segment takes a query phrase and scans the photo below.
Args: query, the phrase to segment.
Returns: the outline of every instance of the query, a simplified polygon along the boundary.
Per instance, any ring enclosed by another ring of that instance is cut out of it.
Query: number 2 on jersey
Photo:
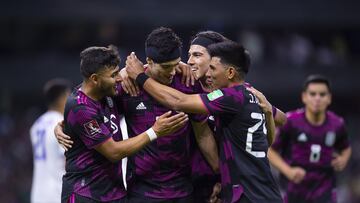
[[[252,151],[252,145],[253,137],[253,133],[257,131],[260,126],[263,125],[263,131],[266,136],[267,132],[265,127],[264,116],[264,115],[260,113],[256,113],[254,112],[252,113],[251,114],[251,118],[258,120],[259,120],[255,125],[249,128],[248,129],[246,141],[246,151],[254,156],[258,158],[262,158],[266,156],[266,153],[263,151]]]

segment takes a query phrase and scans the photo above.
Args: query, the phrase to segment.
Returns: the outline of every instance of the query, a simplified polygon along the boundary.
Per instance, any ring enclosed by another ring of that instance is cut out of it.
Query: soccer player
[[[69,135],[73,141],[73,147],[65,152],[66,160],[66,173],[63,178],[62,197],[62,202],[126,202],[126,192],[122,183],[122,175],[121,166],[117,161],[134,153],[142,148],[158,137],[174,132],[181,127],[187,122],[187,117],[182,113],[169,117],[171,112],[168,112],[160,116],[158,120],[145,132],[140,132],[138,135],[126,140],[122,141],[122,137],[119,129],[120,117],[117,107],[114,103],[113,97],[116,96],[120,80],[118,62],[120,61],[116,48],[112,46],[107,47],[90,47],[81,52],[80,57],[81,57],[80,70],[83,77],[83,82],[69,97],[65,107],[64,120],[65,124],[64,129],[65,133]]]
[[[344,120],[340,117],[327,109],[331,102],[331,91],[329,79],[321,75],[310,75],[304,82],[302,94],[302,101],[304,104],[304,108],[289,112],[287,122],[283,127],[279,128],[278,134],[275,142],[269,150],[269,160],[288,180],[285,199],[289,203],[299,203],[336,202],[335,179],[335,172],[342,171],[346,166],[351,154],[351,149],[348,139],[348,135],[345,129]]]
[[[193,129],[201,150],[204,150],[204,155],[207,159],[214,170],[218,169],[218,156],[214,138],[211,131],[206,122],[208,116],[200,115],[191,115],[191,122],[189,122],[181,129],[169,136],[159,139],[134,155],[130,160],[130,167],[133,166],[133,180],[129,184],[129,202],[193,202],[192,194],[193,190],[190,171],[190,136]],[[176,73],[175,69],[179,66],[181,54],[181,42],[179,37],[169,28],[160,27],[152,31],[148,36],[145,43],[145,48],[147,59],[147,67],[145,73],[150,77],[162,84],[173,87],[185,93],[193,93],[201,91],[201,87],[198,83],[194,86],[188,87],[181,82],[183,76]],[[124,113],[129,129],[129,137],[141,131],[154,121],[163,112],[169,111],[169,108],[165,107],[155,100],[146,92],[140,88],[140,94],[136,97],[125,94],[121,95],[122,99],[118,104],[124,109]],[[209,148],[203,145],[208,145],[213,143],[214,148]]]
[[[60,202],[61,198],[61,180],[62,176],[65,172],[65,161],[63,153],[64,153],[63,149],[58,145],[53,133],[53,129],[58,122],[63,120],[63,115],[66,99],[71,90],[71,86],[70,82],[64,79],[52,79],[45,84],[44,91],[45,98],[48,108],[48,110],[37,119],[32,126],[30,132],[31,139],[33,150],[33,178],[31,192],[31,203],[37,203]]]
[[[185,94],[167,86],[163,85],[148,77],[144,72],[142,63],[136,57],[134,53],[128,56],[126,63],[129,76],[132,78],[152,96],[157,100],[167,106],[176,110],[192,113],[211,114],[215,116],[216,132],[220,140],[220,168],[222,191],[222,199],[226,202],[282,202],[278,188],[272,175],[267,157],[268,143],[265,125],[271,129],[270,133],[274,133],[274,121],[272,117],[272,109],[268,102],[267,108],[265,108],[263,113],[254,94],[247,89],[244,85],[245,76],[248,71],[246,52],[243,47],[236,43],[231,41],[217,43],[209,46],[211,61],[209,70],[207,73],[211,78],[213,86],[216,90],[208,94]]]

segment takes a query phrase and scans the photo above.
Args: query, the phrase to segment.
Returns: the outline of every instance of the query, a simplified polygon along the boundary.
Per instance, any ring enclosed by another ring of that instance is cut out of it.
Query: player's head
[[[107,47],[91,47],[87,48],[80,53],[81,62],[80,65],[80,70],[83,77],[86,82],[92,83],[93,87],[97,89],[102,94],[106,96],[112,96],[116,94],[116,87],[117,83],[121,80],[119,73],[119,66],[120,58],[116,47],[111,45]]]
[[[48,108],[55,108],[63,110],[65,106],[66,100],[71,91],[71,82],[65,79],[57,78],[50,80],[44,85],[43,91]]]
[[[319,113],[325,112],[327,108],[331,103],[331,91],[330,82],[328,78],[322,75],[309,75],[304,82],[303,87],[302,96],[302,100],[305,105],[305,108],[311,112],[316,114]]]
[[[212,31],[203,31],[196,34],[191,41],[190,49],[189,50],[188,54],[189,58],[187,63],[191,66],[192,71],[194,71],[196,79],[200,79],[204,80],[201,82],[205,82],[209,84],[211,83],[211,82],[210,78],[206,78],[205,75],[209,68],[210,63],[211,59],[210,55],[207,49],[208,46],[212,44],[222,42],[227,40],[229,40],[219,33]]]
[[[150,76],[154,79],[163,84],[167,85],[171,83],[173,78],[175,74],[175,70],[178,66],[181,59],[181,51],[182,43],[180,39],[174,32],[171,28],[159,27],[151,32],[148,36],[145,43],[145,50],[147,58],[147,62],[149,65]]]
[[[208,48],[211,58],[210,67],[206,75],[212,79],[214,89],[215,88],[227,87],[232,84],[230,83],[243,81],[245,79],[245,75],[248,73],[250,65],[250,57],[248,51],[244,49],[244,47],[237,43],[229,40],[211,45],[210,44]]]

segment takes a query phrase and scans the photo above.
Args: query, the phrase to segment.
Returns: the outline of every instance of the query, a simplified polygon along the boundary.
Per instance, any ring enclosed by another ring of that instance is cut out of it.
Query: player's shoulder
[[[326,113],[327,119],[334,125],[340,125],[338,126],[344,125],[344,121],[343,117],[340,116],[335,113],[335,112],[328,110]]]
[[[181,80],[182,80],[182,76],[180,73],[176,73],[173,79],[173,83],[172,81],[171,86],[172,87],[186,94],[193,94],[202,93],[203,91],[203,90],[199,81],[195,80],[194,85],[185,86],[187,85],[185,84],[183,84]]]
[[[298,108],[300,109],[296,109],[288,112],[286,114],[287,119],[291,121],[292,120],[296,120],[300,119],[304,116],[305,112],[304,108]]]

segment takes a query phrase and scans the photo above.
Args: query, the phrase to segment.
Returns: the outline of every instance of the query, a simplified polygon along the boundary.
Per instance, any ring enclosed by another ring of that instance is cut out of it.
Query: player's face
[[[212,85],[214,89],[220,89],[218,88],[228,87],[229,83],[226,72],[227,72],[228,67],[220,62],[220,58],[218,57],[212,57],[211,59],[210,66],[206,74],[206,76],[211,78],[212,82]]]
[[[117,84],[118,86],[121,81],[121,78],[119,72],[119,68],[117,65],[115,68],[109,67],[111,68],[105,68],[97,74],[99,78],[98,81],[98,86],[101,92],[106,96],[115,96],[117,93]]]
[[[206,77],[206,74],[209,68],[210,64],[211,58],[206,48],[202,46],[198,45],[191,45],[188,54],[189,58],[187,63],[191,66],[191,69],[195,74],[196,79],[206,83],[206,84],[211,85],[212,81],[210,77]]]
[[[167,85],[171,84],[172,80],[176,73],[176,68],[178,68],[180,60],[180,58],[177,58],[177,59],[170,61],[162,63],[149,63],[149,68],[151,75],[151,77],[157,81],[162,84]]]
[[[331,101],[331,95],[326,85],[322,83],[310,83],[307,88],[305,92],[302,93],[302,98],[303,102],[305,105],[306,109],[313,113],[320,113],[325,112],[328,106],[330,105]]]

